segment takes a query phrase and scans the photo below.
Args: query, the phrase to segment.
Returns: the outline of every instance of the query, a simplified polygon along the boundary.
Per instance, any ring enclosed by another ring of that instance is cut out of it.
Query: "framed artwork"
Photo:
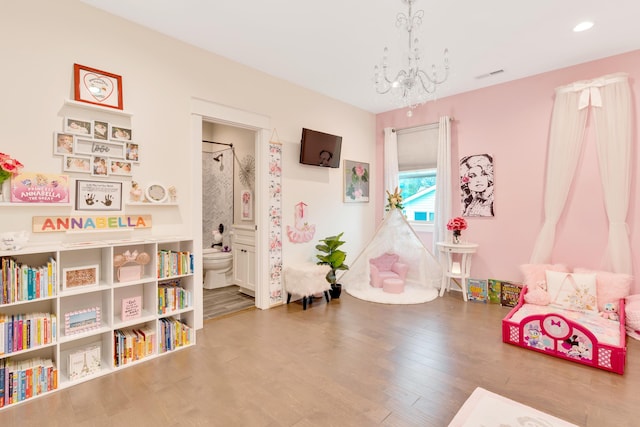
[[[123,108],[122,77],[118,75],[85,66],[78,64],[74,64],[74,100],[122,110]]]
[[[128,128],[113,126],[111,126],[110,131],[110,139],[114,140],[125,141],[131,141],[132,137],[132,130]]]
[[[55,132],[54,135],[53,155],[66,155],[74,153],[74,134],[70,133],[62,132]]]
[[[87,173],[91,173],[91,158],[87,156],[65,155],[64,159],[63,170],[68,172]]]
[[[125,154],[125,159],[134,162],[139,162],[139,145],[134,143],[126,143]]]
[[[99,264],[92,265],[77,267],[63,268],[63,278],[62,282],[63,290],[65,290],[89,286],[98,286],[99,282]]]
[[[91,161],[92,168],[91,173],[92,176],[100,176],[105,177],[109,175],[109,168],[108,166],[109,160],[107,157],[97,156],[92,156]]]
[[[494,217],[494,173],[493,156],[486,154],[476,154],[464,157],[460,161],[460,181],[462,216]]]
[[[69,133],[91,137],[93,136],[93,122],[88,120],[78,119],[69,117],[65,117],[64,122],[64,132]]]
[[[251,190],[243,190],[241,193],[241,220],[253,220],[253,198]]]
[[[109,123],[107,122],[95,120],[93,122],[94,135],[94,139],[101,140],[108,140],[109,138]]]
[[[69,175],[39,173],[35,172],[23,172],[11,178],[11,203],[69,203]]]
[[[109,174],[112,175],[128,176],[132,176],[132,162],[119,160],[109,159]]]
[[[343,201],[346,203],[350,203],[369,202],[369,163],[346,160],[344,160],[344,182]]]
[[[75,209],[79,211],[118,211],[122,209],[122,182],[79,180],[76,180],[76,198]]]
[[[99,328],[101,324],[101,311],[100,307],[86,308],[88,309],[74,311],[65,313],[65,333],[66,335],[89,331],[90,330]]]

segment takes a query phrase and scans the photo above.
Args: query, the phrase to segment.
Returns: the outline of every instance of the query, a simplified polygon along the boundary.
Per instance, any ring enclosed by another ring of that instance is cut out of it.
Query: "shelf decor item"
[[[81,211],[120,211],[122,208],[122,182],[108,181],[91,181],[78,179],[76,182],[76,210]]]
[[[116,275],[119,282],[127,282],[139,280],[143,277],[144,265],[148,264],[151,260],[150,255],[145,252],[138,252],[137,250],[131,251],[128,250],[123,253],[115,255],[114,258],[113,264],[116,269]]]
[[[125,298],[122,299],[121,316],[122,321],[126,321],[134,319],[140,318],[142,314],[142,296],[133,296],[135,297]]]
[[[10,185],[11,179],[18,174],[23,167],[22,163],[8,155],[4,153],[0,153],[0,201],[10,201],[11,188]]]
[[[461,231],[467,229],[467,223],[465,219],[461,217],[456,217],[449,220],[446,226],[448,230],[453,232],[453,243],[460,243]]]
[[[96,344],[88,347],[76,350],[70,353],[68,357],[68,375],[70,380],[73,381],[100,371],[101,367],[101,344]]]
[[[99,282],[99,265],[94,265],[79,267],[63,268],[63,280],[62,282],[63,290],[67,290],[81,287],[94,286],[98,286]]]
[[[74,99],[81,102],[123,110],[122,77],[118,75],[85,66],[78,64],[74,64]]]
[[[88,331],[99,328],[101,324],[101,307],[92,307],[85,309],[65,313],[65,335],[69,335]]]

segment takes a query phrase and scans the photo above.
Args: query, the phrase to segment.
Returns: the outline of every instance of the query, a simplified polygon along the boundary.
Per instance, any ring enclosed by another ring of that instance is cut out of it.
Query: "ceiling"
[[[404,0],[127,0],[81,0],[85,3],[188,43],[293,83],[374,113],[388,111],[398,107],[390,96],[376,94],[373,84],[373,67],[381,61],[384,46],[389,46],[389,67],[394,74],[401,67],[401,56],[408,43],[407,33],[395,28],[395,14],[408,11]],[[429,70],[432,63],[441,64],[445,47],[449,49],[450,77],[437,91],[440,98],[638,49],[640,45],[640,3],[636,0],[609,0],[605,3],[601,0],[483,0],[416,0],[414,10],[425,9],[424,25],[418,30],[424,67]],[[596,24],[591,30],[576,34],[571,29],[582,20],[592,20]],[[505,72],[486,76],[497,69]]]

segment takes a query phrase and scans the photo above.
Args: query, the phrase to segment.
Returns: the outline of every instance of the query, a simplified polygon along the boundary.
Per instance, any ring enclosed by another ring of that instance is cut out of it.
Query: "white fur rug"
[[[578,426],[499,395],[478,387],[474,391],[461,408],[449,425],[449,427],[508,427],[531,426],[558,427],[578,427]]]
[[[438,290],[434,288],[430,288],[418,287],[407,283],[403,293],[395,294],[385,292],[380,288],[367,287],[363,289],[353,289],[345,288],[346,292],[355,297],[364,300],[372,302],[388,304],[417,304],[431,301],[438,297]]]

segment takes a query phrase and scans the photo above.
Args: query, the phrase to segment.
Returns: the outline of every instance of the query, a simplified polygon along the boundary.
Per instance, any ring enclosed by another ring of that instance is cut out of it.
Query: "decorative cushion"
[[[523,282],[530,288],[534,288],[547,281],[545,271],[571,272],[564,264],[524,264],[519,266],[524,277]],[[544,290],[546,286],[542,286]]]
[[[587,273],[596,274],[597,300],[599,310],[602,311],[606,303],[618,303],[620,299],[627,297],[630,293],[633,276],[625,274],[614,273],[605,271],[599,271],[582,268],[575,268],[573,272],[583,274]]]
[[[546,270],[547,286],[547,290],[551,298],[550,305],[554,305],[565,309],[577,311],[598,313],[596,279],[596,274],[584,274],[560,272]]]

